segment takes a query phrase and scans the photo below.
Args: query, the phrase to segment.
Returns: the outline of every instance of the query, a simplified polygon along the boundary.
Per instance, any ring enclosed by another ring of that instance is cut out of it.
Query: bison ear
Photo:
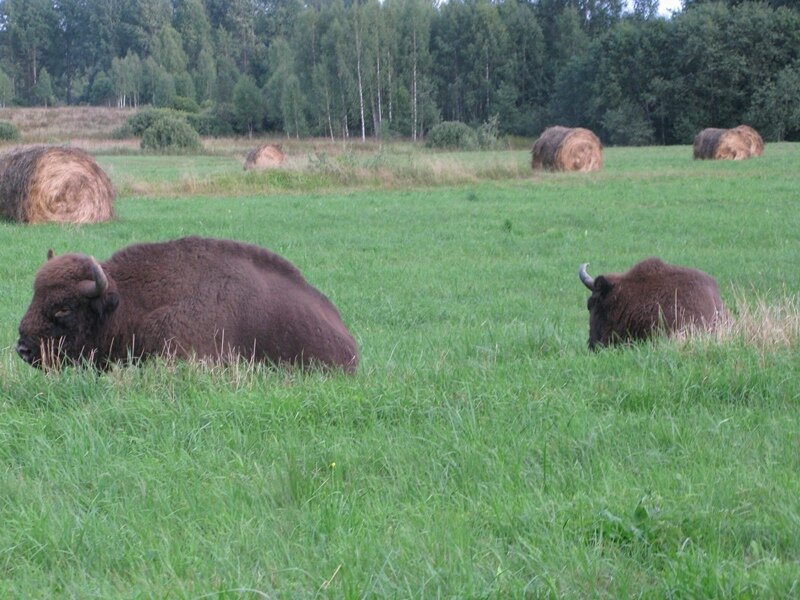
[[[613,288],[613,284],[604,276],[600,275],[601,276],[596,277],[594,283],[595,290],[602,296],[605,296],[609,294]]]
[[[52,259],[56,255],[53,249],[51,247],[47,252],[47,259],[48,261]]]

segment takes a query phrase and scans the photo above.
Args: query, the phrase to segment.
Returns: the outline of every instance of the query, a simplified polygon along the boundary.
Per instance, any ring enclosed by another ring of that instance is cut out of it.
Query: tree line
[[[476,126],[490,122],[503,133],[533,136],[550,124],[591,127],[608,144],[686,143],[704,126],[729,127],[746,122],[758,128],[767,139],[800,139],[800,0],[710,2],[685,0],[682,11],[667,18],[658,15],[658,0],[634,0],[631,9],[624,0],[103,0],[0,0],[0,105],[92,104],[125,107],[152,105],[203,114],[208,133],[280,131],[291,137],[326,136],[333,138],[404,137],[419,139],[441,121],[458,121]]]

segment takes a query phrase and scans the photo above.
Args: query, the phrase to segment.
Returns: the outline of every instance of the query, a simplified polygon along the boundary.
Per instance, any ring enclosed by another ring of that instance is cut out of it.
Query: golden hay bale
[[[0,158],[0,216],[19,222],[32,223],[52,222],[65,223],[89,223],[107,221],[114,218],[114,202],[116,193],[108,177],[89,154],[78,148],[38,146],[10,152]]]
[[[279,166],[284,163],[286,156],[280,145],[265,144],[251,151],[247,156],[244,168],[246,170],[257,170],[270,168]]]
[[[763,139],[755,129],[747,125],[742,124],[734,128],[734,130],[739,131],[747,140],[749,144],[751,156],[759,156],[763,155],[764,147],[764,143]]]
[[[540,136],[535,143],[532,150],[532,166],[534,170],[543,168],[548,170],[565,171],[581,171],[585,172],[600,170],[603,165],[603,147],[598,137],[588,129],[554,126],[546,129]]]
[[[699,132],[695,138],[693,146],[693,154],[695,159],[719,159],[742,160],[751,156],[749,139],[740,131],[732,129],[706,128]]]

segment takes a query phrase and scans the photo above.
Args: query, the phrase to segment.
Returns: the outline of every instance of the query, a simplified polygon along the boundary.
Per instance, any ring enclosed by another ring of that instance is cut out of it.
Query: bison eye
[[[56,311],[53,315],[55,319],[61,319],[66,317],[71,314],[72,311],[68,308],[64,307]]]

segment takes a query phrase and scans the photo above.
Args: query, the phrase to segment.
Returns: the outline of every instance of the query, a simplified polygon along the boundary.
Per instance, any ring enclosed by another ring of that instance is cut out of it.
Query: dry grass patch
[[[31,142],[49,142],[69,140],[73,138],[110,138],[113,132],[124,124],[128,118],[137,112],[135,109],[124,109],[97,107],[15,108],[0,108],[0,119],[9,121],[19,128],[25,140]]]
[[[739,343],[756,348],[763,353],[772,349],[794,347],[800,340],[800,300],[796,297],[786,295],[777,300],[767,300],[763,298],[749,299],[737,292],[733,311],[727,317],[723,318],[712,332],[695,328],[686,329],[676,334],[675,339],[680,343],[693,343],[697,342],[725,344],[730,343]]]

